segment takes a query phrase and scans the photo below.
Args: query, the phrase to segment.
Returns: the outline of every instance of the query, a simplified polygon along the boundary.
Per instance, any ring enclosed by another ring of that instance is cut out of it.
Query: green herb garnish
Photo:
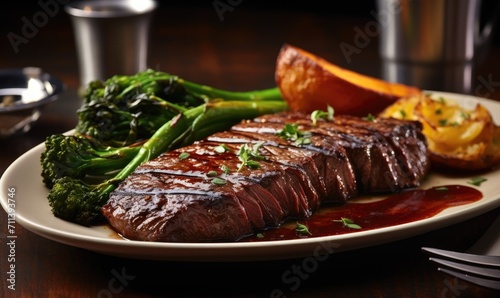
[[[471,117],[470,113],[467,113],[463,111],[461,111],[461,115],[462,119],[467,120],[469,120]]]
[[[443,186],[441,187],[436,187],[435,190],[438,191],[448,191],[448,188]]]
[[[365,117],[362,119],[372,122],[374,122],[376,118],[375,117],[375,116],[370,113]]]
[[[214,151],[217,153],[222,153],[229,152],[230,150],[230,148],[226,146],[228,145],[222,144],[219,145],[215,147],[214,146]]]
[[[228,166],[224,165],[221,166],[222,171],[226,174],[229,174],[230,172],[230,168]]]
[[[296,228],[295,230],[300,234],[301,234],[308,235],[306,234],[312,235],[309,230],[307,226],[298,222],[296,222]]]
[[[239,150],[237,154],[238,157],[241,162],[240,166],[239,166],[237,172],[241,171],[242,168],[246,166],[253,169],[257,169],[261,167],[258,161],[264,159],[264,158],[259,152],[260,147],[262,146],[264,142],[260,141],[251,147],[247,144],[242,145]]]
[[[328,104],[327,109],[327,111],[317,110],[313,111],[310,116],[312,121],[313,125],[317,125],[316,124],[319,119],[325,119],[331,121],[334,119],[334,109],[330,106]]]
[[[342,217],[341,218],[340,220],[333,220],[333,222],[340,222],[344,225],[343,226],[353,229],[361,229],[361,226],[358,225],[354,223],[351,219]]]
[[[439,124],[442,126],[446,126],[448,122],[448,120],[446,119],[441,119],[440,121],[439,119]]]
[[[212,179],[211,182],[212,184],[217,185],[224,185],[226,184],[226,180],[216,177],[217,178]]]
[[[435,112],[436,115],[441,115],[442,114],[442,110],[439,108],[440,109],[436,109]]]
[[[183,152],[179,154],[178,158],[182,160],[186,159],[191,155],[187,152]]]
[[[253,146],[251,154],[253,155],[251,156],[258,159],[262,159],[264,158],[259,152],[260,148],[262,147],[265,142],[264,141],[260,141],[256,143]]]
[[[310,139],[311,134],[310,132],[302,131],[298,129],[298,125],[297,123],[293,124],[286,123],[284,129],[276,134],[276,135],[281,137],[286,140],[294,141],[296,145],[303,145],[310,144],[311,140]]]
[[[402,108],[399,112],[400,113],[402,118],[405,119],[407,115],[406,114],[406,110],[405,112]]]
[[[214,177],[218,175],[219,174],[215,171],[213,170],[211,171],[210,171],[207,173],[206,174],[207,177]]]
[[[483,182],[487,181],[487,179],[482,177],[474,177],[470,179],[467,183],[468,183],[475,186],[480,186]]]

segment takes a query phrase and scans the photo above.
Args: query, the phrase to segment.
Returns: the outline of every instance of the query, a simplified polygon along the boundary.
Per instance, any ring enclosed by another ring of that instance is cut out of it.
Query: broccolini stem
[[[259,90],[239,92],[223,90],[204,85],[202,85],[179,79],[179,82],[185,86],[189,91],[193,92],[207,96],[212,99],[216,98],[220,98],[225,100],[234,101],[232,100],[243,101],[283,101],[280,91],[277,87]]]
[[[178,83],[184,86],[189,91],[205,97],[209,100],[218,98],[226,100],[251,101],[260,101],[264,100],[275,101],[283,100],[280,91],[277,87],[259,90],[239,92],[219,89],[204,85],[203,85],[188,81],[171,74],[160,72],[156,72],[152,70],[149,70],[143,73],[145,75],[134,77],[138,80],[132,83],[129,87],[123,90],[120,96],[122,96],[135,88],[139,85],[144,85],[155,82],[155,81],[168,80],[172,78],[176,78]]]
[[[184,134],[194,120],[204,112],[205,105],[200,105],[200,106],[190,109],[180,114],[160,127],[150,139],[144,143],[137,155],[114,177],[100,184],[101,188],[99,189],[101,196],[108,196],[114,189],[140,165],[145,162],[154,158],[160,154],[168,150],[179,136]],[[103,204],[106,202],[99,202]]]
[[[221,123],[225,124],[225,129],[244,119],[250,119],[265,114],[287,110],[286,102],[280,101],[247,102],[243,101],[219,101],[209,103],[190,109],[175,117],[160,128],[142,147],[138,154],[115,178],[121,180],[125,178],[137,167],[144,162],[153,158],[164,152],[172,149],[177,146],[186,145],[221,130]],[[180,141],[178,137],[185,137]]]
[[[254,118],[260,115],[287,110],[287,104],[283,101],[268,101],[256,102],[234,101],[217,101],[198,106],[187,110],[166,123],[142,146],[139,152],[131,162],[125,167],[110,181],[113,186],[106,191],[112,191],[115,187],[135,170],[141,164],[156,157],[162,153],[172,149],[178,146],[185,145],[205,137],[222,129],[220,123],[225,123],[224,130],[228,128],[241,120]]]
[[[287,104],[283,101],[262,101],[258,102],[238,101],[221,101],[219,102],[213,102],[206,104],[207,108],[204,114],[197,118],[193,124],[189,135],[185,136],[180,145],[184,146],[188,145],[197,140],[203,139],[214,133],[228,129],[233,125],[244,119],[252,119],[261,115],[284,111],[287,110]]]
[[[175,140],[187,130],[194,119],[203,113],[205,106],[201,105],[199,106],[185,111],[166,123],[156,131],[153,135],[141,148],[141,149],[134,159],[121,171],[117,175],[115,179],[119,181],[123,180],[141,164],[144,162],[149,160],[168,150],[172,145]]]

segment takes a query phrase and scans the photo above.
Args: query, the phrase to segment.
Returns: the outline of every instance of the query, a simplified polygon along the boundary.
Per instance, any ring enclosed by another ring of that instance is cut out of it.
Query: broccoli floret
[[[179,82],[178,77],[155,71],[148,70],[129,76],[120,75],[114,76],[103,82],[99,81],[90,82],[83,96],[83,106],[77,111],[78,119],[76,130],[79,133],[91,136],[101,142],[116,146],[123,146],[148,138],[165,123],[184,110],[205,103],[205,98],[188,92]]]
[[[120,75],[114,76],[104,81],[94,81],[89,84],[83,96],[83,106],[77,111],[78,119],[76,128],[77,133],[88,135],[106,144],[114,146],[124,146],[150,137],[165,123],[180,113],[214,100],[259,101],[283,101],[279,89],[275,88],[254,91],[240,92],[235,92],[217,89],[183,80],[177,76],[162,72],[149,69],[130,76]]]
[[[54,215],[59,218],[85,226],[97,225],[105,220],[100,208],[105,204],[108,199],[108,193],[115,187],[108,181],[95,185],[89,185],[80,180],[68,177],[64,177],[56,181],[48,196],[48,201]]]
[[[42,176],[44,184],[50,188],[58,178],[69,177],[77,179],[83,179],[88,176],[104,176],[120,170],[124,167],[134,158],[141,148],[141,143],[136,143],[129,146],[117,148],[103,145],[91,138],[76,135],[68,136],[60,134],[48,136],[45,143],[45,149],[42,153],[40,159],[42,167]]]

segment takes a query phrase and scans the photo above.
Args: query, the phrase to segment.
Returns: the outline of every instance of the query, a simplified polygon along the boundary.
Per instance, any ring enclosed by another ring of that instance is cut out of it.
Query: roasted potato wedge
[[[291,111],[312,112],[316,110],[326,110],[329,105],[335,109],[335,114],[347,114],[361,116],[365,116],[369,114],[377,114],[389,105],[394,103],[400,98],[418,95],[423,92],[415,87],[385,81],[342,68],[314,54],[286,43],[281,49],[276,62],[275,79],[283,97],[287,102]]]
[[[472,108],[466,108],[452,99],[440,97],[436,98],[423,94],[424,95],[403,98],[386,108],[379,116],[384,117],[391,117],[401,119],[415,120],[421,122],[423,126],[423,132],[427,139],[431,160],[434,166],[443,168],[469,170],[484,170],[495,166],[500,163],[500,127],[495,124],[489,111],[482,104],[477,104]]]

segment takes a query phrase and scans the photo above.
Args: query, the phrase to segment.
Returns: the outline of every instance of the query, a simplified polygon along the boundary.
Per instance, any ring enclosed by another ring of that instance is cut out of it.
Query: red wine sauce
[[[461,185],[447,185],[425,189],[413,189],[390,195],[382,199],[362,202],[358,199],[342,205],[336,205],[324,206],[308,219],[290,221],[277,228],[273,228],[241,240],[242,241],[264,241],[296,239],[334,235],[363,231],[397,225],[429,218],[450,207],[472,203],[482,198],[482,193],[474,188]],[[343,218],[350,219],[362,229],[355,229],[347,227],[341,222],[335,222]],[[309,233],[301,233],[297,231],[298,223],[306,226]]]

